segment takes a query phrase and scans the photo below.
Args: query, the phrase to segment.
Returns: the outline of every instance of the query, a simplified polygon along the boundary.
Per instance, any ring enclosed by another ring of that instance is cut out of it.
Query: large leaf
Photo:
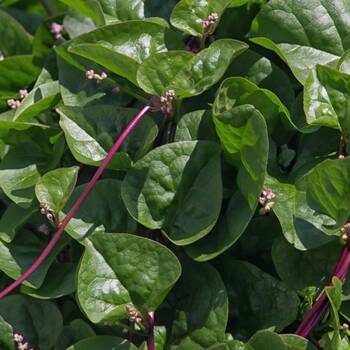
[[[276,196],[275,203],[272,209],[280,222],[284,236],[296,248],[300,250],[305,250],[315,248],[328,242],[331,238],[325,234],[325,230],[324,226],[334,224],[334,220],[328,216],[317,213],[308,204],[305,191],[292,184],[279,182],[277,179],[267,176],[264,187],[272,189]]]
[[[347,221],[350,211],[350,158],[347,158],[342,160],[326,160],[316,166],[306,177],[307,185],[306,192],[307,200],[311,208],[320,213],[325,214],[331,217],[335,220],[338,227],[343,225]]]
[[[132,303],[145,315],[147,311],[156,310],[179,277],[181,272],[181,266],[176,257],[172,252],[162,245],[149,239],[122,233],[112,233],[100,232],[91,236],[86,244],[85,251],[81,261],[78,275],[77,290],[79,302],[82,308],[92,322],[111,321],[126,317],[126,305]]]
[[[175,90],[177,96],[181,98],[199,95],[217,82],[225,72],[234,58],[248,48],[245,43],[230,39],[223,39],[216,41],[207,48],[195,55],[186,51],[173,51],[156,54],[147,59],[139,68],[137,75],[137,81],[140,87],[144,89],[148,93],[159,96],[164,94],[167,90],[171,89]]]
[[[134,232],[136,229],[136,222],[128,215],[121,197],[121,185],[120,181],[111,179],[105,179],[97,182],[87,198],[74,216],[67,225],[65,229],[72,237],[81,241],[91,234],[95,230],[119,232]],[[76,187],[67,204],[62,213],[66,213],[74,204],[86,187],[86,184]]]
[[[187,253],[193,258],[199,261],[207,260],[215,257],[230,247],[239,238],[246,228],[254,213],[257,205],[257,199],[262,189],[265,178],[268,154],[268,142],[267,129],[265,121],[261,114],[252,105],[242,105],[214,118],[215,127],[225,151],[232,161],[234,166],[238,170],[236,180],[238,188],[233,195],[227,209],[221,216],[215,228],[208,236],[186,249]]]
[[[251,264],[246,262],[234,260],[228,258],[222,262],[225,264],[223,277],[228,293],[230,304],[230,314],[233,319],[235,331],[242,335],[248,336],[258,330],[263,328],[274,327],[278,331],[282,330],[296,319],[298,310],[299,299],[296,293],[291,291],[280,281]]]
[[[347,25],[350,18],[350,6],[347,0],[340,0],[335,4],[333,0],[315,0],[309,1],[287,0],[272,0],[263,6],[259,14],[253,27],[253,34],[256,36],[269,38],[259,38],[252,40],[265,47],[273,50],[282,57],[289,66],[296,77],[301,83],[305,83],[306,79],[313,68],[318,64],[326,64],[338,60],[345,50],[350,49],[350,41],[347,39],[350,34],[350,27]]]
[[[196,350],[204,349],[216,343],[224,340],[228,317],[228,301],[225,287],[218,273],[213,267],[208,264],[202,264],[186,261],[183,265],[183,273],[170,299],[170,306],[175,314],[171,329],[171,333],[169,339],[169,345],[172,350],[181,349],[191,349]]]
[[[14,350],[13,331],[12,327],[0,316],[0,346],[2,350]]]
[[[85,339],[70,347],[66,350],[137,350],[136,346],[126,340],[117,337],[109,336],[98,336],[91,338]]]
[[[37,183],[35,189],[36,196],[39,202],[47,204],[50,209],[55,213],[59,213],[64,207],[66,203],[74,189],[77,179],[79,167],[74,167],[66,168],[62,168],[56,169],[42,176]]]
[[[11,16],[4,11],[0,10],[0,35],[1,39],[0,46],[0,51],[2,55],[6,57],[19,54],[29,54],[31,51],[31,37],[17,21]]]
[[[68,145],[73,155],[79,162],[90,165],[99,165],[103,160],[114,143],[116,139],[122,132],[138,111],[135,109],[117,108],[109,105],[96,105],[89,107],[62,107],[58,109],[60,116],[60,124],[65,134]],[[126,169],[130,167],[131,161],[140,158],[148,149],[157,135],[157,127],[151,118],[146,117],[134,128],[132,133],[122,145],[119,152],[113,158],[109,167],[115,169]]]
[[[5,274],[14,279],[18,278],[30,267],[46,246],[47,243],[39,239],[34,233],[24,229],[22,229],[16,236],[11,243],[4,243],[0,242],[0,268]],[[39,267],[23,284],[31,287],[38,288],[42,285],[50,267],[57,255],[69,241],[69,236],[64,235],[51,253]]]
[[[18,295],[12,295],[0,300],[0,314],[13,328],[15,332],[21,334],[30,345],[32,347],[36,349],[51,349],[53,346],[62,328],[62,317],[56,305],[48,301],[40,301],[26,296]]]
[[[203,21],[207,20],[208,16],[213,13],[217,13],[220,17],[229,4],[230,4],[231,0],[181,0],[174,8],[172,12],[170,20],[172,25],[186,33],[195,36],[203,37],[205,32],[205,31],[202,25]]]
[[[272,256],[275,268],[279,276],[291,290],[300,290],[306,287],[312,286],[323,287],[329,282],[329,276],[333,271],[341,249],[341,245],[337,241],[323,245],[323,246],[305,251],[301,251],[294,248],[288,242],[281,238],[275,241],[272,248]]]
[[[324,66],[317,66],[317,68],[306,80],[304,92],[304,108],[308,123],[318,125],[330,127],[341,130],[346,133],[350,131],[349,103],[350,93],[350,76],[346,74]]]
[[[218,145],[212,142],[200,141],[185,141],[168,144],[153,150],[135,164],[127,174],[122,186],[122,195],[127,208],[130,213],[138,222],[151,229],[160,229],[173,242],[178,245],[185,245],[194,242],[207,234],[214,225],[219,215],[221,205],[222,193],[220,158],[220,149]]]
[[[86,34],[80,36],[72,41],[69,47],[69,51],[94,61],[109,70],[129,80],[136,84],[136,73],[139,65],[149,56],[158,52],[166,51],[165,38],[167,27],[158,23],[147,21],[138,21],[134,20],[115,24],[99,28]]]

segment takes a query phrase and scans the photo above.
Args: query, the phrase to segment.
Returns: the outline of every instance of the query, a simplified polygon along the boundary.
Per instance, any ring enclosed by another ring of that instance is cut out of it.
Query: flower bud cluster
[[[341,238],[346,242],[348,242],[350,238],[350,223],[347,223],[340,229],[341,235],[342,233]]]
[[[53,35],[55,39],[57,39],[61,37],[64,30],[64,26],[63,24],[59,24],[55,22],[52,23],[50,28]]]
[[[126,307],[127,309],[129,322],[134,323],[140,324],[143,323],[143,319],[141,314],[131,305],[127,305]]]
[[[50,209],[47,203],[41,203],[40,206],[40,210],[41,214],[46,215],[46,217],[49,221],[54,222],[55,222],[55,215],[52,209]]]
[[[21,105],[21,101],[20,100],[10,99],[8,100],[7,101],[7,105],[12,109],[17,109]],[[18,93],[21,99],[25,98],[28,94],[28,90],[26,89],[20,89]]]
[[[175,101],[176,97],[176,94],[174,90],[169,90],[164,94],[166,95],[160,96],[160,100],[161,106],[160,108],[161,112],[168,114],[171,114],[173,111],[173,105]]]
[[[272,189],[268,188],[269,189],[264,189],[261,193],[258,200],[259,202],[262,207],[259,212],[261,215],[265,215],[266,213],[270,212],[274,205],[276,196]]]
[[[202,27],[207,30],[210,31],[211,31],[215,28],[217,24],[219,19],[219,15],[216,13],[211,13],[208,17],[207,19],[202,21]]]
[[[14,333],[13,339],[16,344],[17,348],[15,349],[20,350],[33,350],[33,348],[29,348],[29,343],[24,341],[24,337],[21,335],[16,333],[15,335]]]
[[[106,72],[101,72],[101,74],[95,73],[95,71],[91,69],[86,72],[86,78],[90,80],[96,80],[98,81],[106,79],[108,76]]]

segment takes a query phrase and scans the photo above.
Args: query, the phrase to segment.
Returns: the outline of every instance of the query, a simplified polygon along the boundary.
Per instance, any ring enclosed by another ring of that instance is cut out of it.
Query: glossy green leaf
[[[178,279],[181,273],[181,267],[175,255],[163,245],[145,238],[122,233],[112,233],[100,232],[91,236],[87,242],[78,273],[77,291],[79,302],[82,308],[92,322],[112,321],[126,317],[126,305],[132,303],[143,313],[157,308]]]
[[[109,70],[129,80],[136,84],[136,73],[139,66],[149,56],[158,52],[166,51],[165,39],[166,26],[150,21],[138,21],[134,20],[115,24],[99,28],[86,34],[80,36],[72,41],[69,47],[69,51],[94,61]]]
[[[223,75],[231,63],[233,59],[246,50],[248,46],[245,43],[230,39],[222,39],[216,41],[207,48],[195,55],[186,51],[174,51],[159,53],[148,58],[139,68],[137,74],[137,81],[140,87],[144,89],[148,93],[159,96],[164,94],[167,90],[171,89],[175,90],[177,96],[181,98],[199,95],[216,83]]]
[[[316,166],[306,177],[307,184],[306,197],[310,207],[320,213],[325,214],[333,218],[336,222],[337,226],[341,226],[346,222],[350,212],[350,204],[349,200],[350,196],[350,183],[348,180],[350,177],[350,157],[342,160],[326,160]]]
[[[137,109],[116,108],[109,105],[97,105],[95,106],[81,108],[77,107],[62,107],[57,110],[60,115],[60,125],[65,134],[67,143],[73,155],[79,162],[90,165],[99,165],[105,157],[117,138],[137,113]],[[132,160],[136,160],[142,156],[148,149],[157,135],[157,127],[151,118],[147,116],[135,127],[132,133],[122,145],[119,152],[113,158],[109,167],[117,170],[122,169],[124,170],[130,167]]]
[[[277,124],[282,123],[284,128],[292,130],[295,126],[291,119],[289,111],[282,103],[276,95],[269,90],[263,89],[246,79],[239,77],[225,79],[221,85],[215,100],[213,111],[214,115],[218,115],[231,110],[234,107],[246,104],[251,104],[262,114],[265,119],[269,129],[269,133],[273,132]]]
[[[183,265],[183,273],[170,299],[170,307],[175,314],[171,329],[169,340],[169,345],[172,350],[189,349],[197,350],[204,349],[216,343],[224,341],[228,317],[228,301],[225,287],[218,273],[213,267],[208,264],[202,264],[186,261]]]
[[[275,241],[272,247],[272,256],[276,271],[284,283],[292,290],[300,290],[309,286],[324,287],[329,281],[329,276],[333,271],[342,247],[338,241],[325,244],[319,247],[303,251],[298,250],[281,238]]]
[[[236,181],[238,188],[232,196],[227,209],[221,216],[216,226],[209,235],[195,244],[186,248],[187,253],[196,260],[203,261],[211,259],[218,255],[230,247],[241,235],[244,231],[252,217],[257,206],[257,199],[262,189],[265,177],[266,171],[268,152],[268,140],[266,124],[264,119],[260,113],[251,105],[242,105],[214,118],[214,122],[216,127],[217,132],[226,153],[237,170],[237,174]]]
[[[20,107],[16,111],[15,115],[14,120],[21,121],[31,121],[41,113],[52,109],[56,106],[60,99],[59,92],[59,85],[57,81],[49,82],[50,83],[43,84],[33,89],[28,95],[21,103]]]
[[[96,230],[118,232],[134,232],[136,229],[136,223],[129,215],[125,207],[121,197],[121,185],[120,181],[111,179],[104,179],[98,181],[81,207],[68,224],[65,229],[73,238],[82,241],[93,232]],[[86,184],[76,187],[67,204],[63,211],[64,214],[70,209],[86,187]],[[59,217],[63,218],[63,214]]]
[[[207,20],[208,16],[213,13],[217,13],[220,17],[225,10],[227,6],[231,3],[231,0],[180,0],[174,8],[171,15],[170,21],[173,26],[188,34],[195,36],[203,37],[205,32],[205,31],[202,25],[203,21]]]
[[[285,344],[284,344],[282,340],[277,333],[276,333],[269,331],[259,331],[251,337],[247,344],[247,349],[250,350],[265,350],[266,348],[270,349],[279,350],[286,350]]]
[[[220,149],[218,145],[212,142],[200,141],[183,141],[162,146],[153,150],[135,164],[133,168],[128,172],[123,183],[122,192],[123,199],[128,210],[133,217],[144,226],[153,229],[160,229],[174,243],[178,245],[185,245],[193,242],[208,234],[214,225],[219,215],[221,205],[222,193],[220,158]]]
[[[121,338],[110,336],[98,336],[91,338],[85,339],[70,347],[66,350],[136,350],[137,348],[131,343]]]
[[[19,206],[12,202],[6,209],[2,215],[0,221],[0,240],[4,241],[4,242],[8,243],[12,241],[16,234],[28,220],[37,210],[34,205],[28,208],[23,208]]]
[[[2,350],[13,350],[15,349],[14,345],[13,336],[13,330],[11,326],[0,316],[0,346]]]
[[[267,38],[262,38],[254,39],[254,42],[262,45],[267,48],[271,49],[281,56],[290,67],[297,79],[304,84],[311,70],[318,64],[327,64],[333,61],[337,61],[344,51],[350,48],[350,42],[346,38],[350,33],[350,29],[347,24],[350,17],[350,10],[349,3],[345,0],[341,0],[337,2],[336,7],[333,0],[314,0],[310,1],[280,0],[272,0],[263,6],[259,14],[253,27],[253,35]]]
[[[6,57],[21,54],[27,54],[31,53],[31,38],[29,34],[25,30],[15,19],[4,11],[0,10],[0,35],[1,39],[0,46],[0,51],[2,55]]]
[[[56,305],[48,301],[41,301],[22,295],[12,295],[0,300],[0,314],[6,322],[10,324],[16,332],[22,335],[29,344],[32,347],[36,349],[51,349],[53,346],[62,328],[62,317]]]
[[[282,340],[285,344],[286,346],[286,350],[316,350],[316,348],[311,342],[304,338],[293,334],[282,334],[280,336]]]
[[[13,279],[17,279],[24,272],[28,269],[40,254],[47,244],[45,241],[39,239],[33,232],[23,229],[16,235],[16,236],[11,243],[4,243],[0,242],[0,270]],[[31,287],[38,288],[42,285],[50,267],[57,255],[69,241],[69,238],[66,234],[59,242],[44,262],[40,266],[23,284]]]
[[[223,279],[227,289],[230,304],[230,313],[236,331],[245,336],[248,336],[258,330],[270,327],[274,327],[279,332],[296,319],[299,305],[299,299],[296,293],[288,289],[285,284],[250,263],[227,258],[225,261],[225,268],[223,274]]]
[[[59,168],[47,173],[42,176],[36,184],[35,189],[35,193],[38,200],[41,204],[45,203],[55,213],[59,213],[64,207],[66,203],[74,189],[77,179],[79,167],[75,167],[65,168]]]
[[[344,132],[350,132],[350,119],[348,115],[348,102],[350,95],[350,76],[327,67],[318,65],[316,71],[311,74],[305,83],[304,98],[304,107],[308,123],[340,129]]]
[[[272,189],[276,196],[275,203],[272,209],[280,222],[283,233],[288,242],[294,245],[294,247],[300,250],[305,250],[315,248],[328,242],[331,238],[326,235],[325,226],[329,226],[335,223],[333,219],[328,216],[316,212],[309,206],[305,191],[298,188],[292,184],[280,182],[274,178],[267,176],[264,187]]]

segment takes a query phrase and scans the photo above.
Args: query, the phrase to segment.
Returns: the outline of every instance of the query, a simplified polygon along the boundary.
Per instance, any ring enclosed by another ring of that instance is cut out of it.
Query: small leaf
[[[77,290],[79,302],[82,308],[92,322],[96,323],[121,319],[126,317],[126,305],[132,303],[144,314],[148,311],[156,310],[181,274],[181,266],[173,253],[162,245],[148,239],[123,233],[113,233],[99,232],[92,235],[86,243],[85,251],[79,268]]]
[[[47,204],[51,211],[57,214],[63,209],[66,203],[74,189],[77,179],[79,167],[74,167],[66,168],[62,168],[56,169],[44,175],[40,178],[36,184],[35,189],[36,196],[39,202],[42,203]]]
[[[178,245],[190,244],[204,236],[212,229],[219,215],[221,205],[222,191],[220,160],[220,149],[218,145],[212,142],[202,141],[183,142],[171,143],[157,148],[148,153],[145,157],[135,163],[134,167],[128,171],[123,183],[122,190],[123,199],[128,210],[135,219],[143,225],[151,229],[160,229],[174,243]]]
[[[0,315],[0,348],[3,350],[13,350],[15,349],[14,345],[13,336],[13,330],[10,324],[8,324]]]
[[[76,344],[66,349],[68,350],[137,350],[136,346],[126,340],[117,337],[107,336],[95,336],[97,337],[88,338],[80,341]]]

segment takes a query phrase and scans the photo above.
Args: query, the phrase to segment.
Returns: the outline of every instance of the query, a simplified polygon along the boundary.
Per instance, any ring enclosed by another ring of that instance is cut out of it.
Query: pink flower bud
[[[100,76],[100,79],[106,79],[108,76],[106,72],[102,72]]]
[[[55,22],[51,23],[51,28],[50,26],[51,32],[54,36],[56,39],[60,38],[62,33],[64,30],[64,26]]]
[[[20,98],[22,98],[22,99],[26,97],[28,94],[28,93],[27,89],[20,89],[19,92]]]
[[[7,105],[12,109],[16,109],[20,106],[21,102],[18,100],[11,99],[7,100]]]
[[[13,340],[16,342],[23,342],[24,339],[22,335],[15,333],[17,334],[14,334]]]
[[[47,213],[46,216],[48,220],[52,222],[53,220],[54,222],[54,215],[51,213]]]
[[[208,20],[204,20],[206,21],[202,21],[202,26],[205,30],[206,29],[208,28],[210,24]]]
[[[91,79],[89,80],[95,79],[95,74],[94,70],[88,70],[86,73],[86,74],[87,79]]]

